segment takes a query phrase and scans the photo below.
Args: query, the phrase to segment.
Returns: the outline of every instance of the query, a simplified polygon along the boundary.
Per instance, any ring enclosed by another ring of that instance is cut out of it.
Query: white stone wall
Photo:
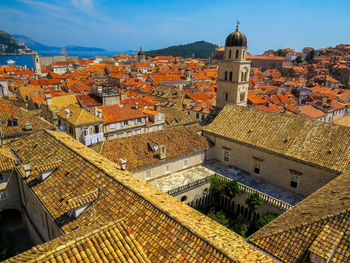
[[[176,158],[167,159],[161,160],[151,165],[135,169],[130,170],[130,172],[134,173],[138,178],[146,180],[154,179],[164,175],[168,174],[197,165],[201,164],[204,160],[204,150],[190,155],[184,156],[180,156]],[[146,173],[150,175],[146,179]],[[169,169],[167,170],[167,165]],[[187,165],[184,163],[187,162]]]

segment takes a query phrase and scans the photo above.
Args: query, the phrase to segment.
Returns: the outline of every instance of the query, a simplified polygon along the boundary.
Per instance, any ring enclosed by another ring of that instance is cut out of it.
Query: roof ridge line
[[[317,222],[324,221],[322,220],[333,218],[341,215],[346,213],[350,213],[350,208],[346,208],[331,215],[326,215],[321,217],[316,220],[311,221],[306,223],[303,223],[289,227],[286,227],[280,230],[259,236],[258,235],[259,239],[262,238],[268,237],[274,235],[280,234],[287,231],[291,231],[298,228],[305,227],[306,227]],[[245,239],[248,240],[246,241],[251,242],[249,237]],[[254,236],[255,234],[251,235]]]

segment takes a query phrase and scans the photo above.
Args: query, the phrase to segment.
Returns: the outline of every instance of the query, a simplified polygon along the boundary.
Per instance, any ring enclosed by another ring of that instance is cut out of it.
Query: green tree
[[[231,181],[226,185],[225,192],[225,193],[228,197],[233,198],[237,196],[241,193],[241,191],[237,182],[235,181]]]
[[[238,229],[237,233],[243,237],[246,237],[246,233],[248,232],[248,227],[247,225],[243,225]]]
[[[302,63],[304,61],[303,57],[299,55],[298,57],[297,55],[297,58],[295,60],[297,64]]]
[[[223,180],[216,176],[212,176],[210,179],[210,189],[214,196],[217,197],[224,193],[225,191],[225,189],[228,183],[228,181]]]
[[[277,50],[277,55],[280,56],[285,57],[286,55],[286,53],[280,49]]]
[[[260,229],[272,221],[279,216],[277,215],[279,214],[275,214],[267,213],[265,214],[258,219],[254,224],[255,231],[256,231]]]
[[[214,220],[222,225],[227,226],[229,224],[230,220],[231,219],[227,218],[225,214],[222,210],[216,211],[214,209],[210,211],[210,212],[207,216],[210,218]]]
[[[251,211],[252,211],[256,210],[260,205],[261,207],[262,201],[261,197],[256,193],[252,193],[254,194],[250,194],[246,200],[246,203]]]

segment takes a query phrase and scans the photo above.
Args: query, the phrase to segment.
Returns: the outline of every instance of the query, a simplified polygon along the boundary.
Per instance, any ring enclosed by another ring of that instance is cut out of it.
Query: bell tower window
[[[229,100],[228,99],[228,93],[226,91],[225,96],[225,101]]]
[[[241,81],[244,81],[244,72],[241,72]]]
[[[225,75],[224,80],[227,80],[227,74],[228,76],[227,71],[225,71]]]
[[[229,75],[229,81],[232,81],[232,72],[230,72]]]
[[[236,58],[239,58],[239,50],[236,50]]]
[[[245,50],[243,50],[242,55],[242,59],[245,59]]]
[[[240,101],[244,101],[245,99],[245,92],[240,92]]]
[[[231,58],[232,53],[231,55],[232,51],[230,49],[229,51],[228,58]]]

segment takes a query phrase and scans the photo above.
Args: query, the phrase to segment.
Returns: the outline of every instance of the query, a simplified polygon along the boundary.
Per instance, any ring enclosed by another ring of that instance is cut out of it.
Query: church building
[[[224,59],[219,62],[219,68],[217,86],[217,96],[216,107],[220,109],[224,107],[227,104],[233,104],[243,106],[247,106],[247,101],[249,82],[250,67],[251,62],[246,60],[247,50],[247,37],[243,33],[239,32],[239,24],[237,24],[236,31],[232,33],[226,38],[224,54]]]

